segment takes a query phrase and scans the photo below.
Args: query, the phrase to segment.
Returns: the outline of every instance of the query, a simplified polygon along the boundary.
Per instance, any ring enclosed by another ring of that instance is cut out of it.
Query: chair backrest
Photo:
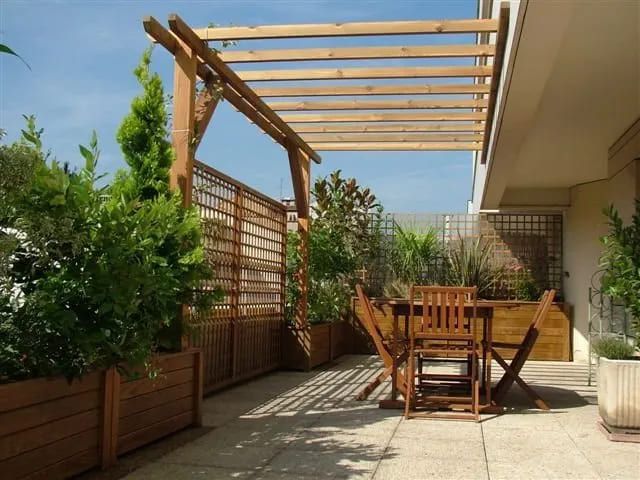
[[[421,286],[412,286],[410,290],[410,326],[409,331],[410,337],[414,337],[416,333],[420,333],[453,337],[457,335],[466,335],[473,334],[474,326],[477,315],[477,287]],[[465,315],[465,306],[471,306],[471,315]],[[422,316],[416,316],[418,310],[417,305],[422,305]]]
[[[543,323],[547,316],[556,294],[555,289],[546,290],[542,296],[535,313],[531,321],[528,329],[521,344],[522,348],[521,347],[515,355],[511,364],[518,372],[526,361],[539,335]]]
[[[356,288],[357,296],[362,308],[363,315],[358,317],[361,323],[371,338],[379,354],[386,363],[391,361],[391,357],[383,341],[383,335],[381,330],[375,317],[375,313],[368,297],[365,293],[361,285],[357,283]]]

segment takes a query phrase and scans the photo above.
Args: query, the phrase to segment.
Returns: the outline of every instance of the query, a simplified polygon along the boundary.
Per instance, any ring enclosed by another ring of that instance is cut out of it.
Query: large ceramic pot
[[[640,430],[640,360],[611,360],[600,356],[598,367],[598,393],[599,413],[606,425],[621,430]]]

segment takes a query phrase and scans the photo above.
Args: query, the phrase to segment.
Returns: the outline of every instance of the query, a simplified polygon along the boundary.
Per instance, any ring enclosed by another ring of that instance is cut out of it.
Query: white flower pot
[[[598,366],[598,394],[599,412],[601,417],[607,426],[625,430],[640,429],[640,360],[611,360],[600,356]]]

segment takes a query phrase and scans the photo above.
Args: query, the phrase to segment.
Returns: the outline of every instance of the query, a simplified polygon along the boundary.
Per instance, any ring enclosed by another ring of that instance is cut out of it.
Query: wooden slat
[[[219,54],[220,58],[227,63],[242,63],[288,61],[343,60],[401,58],[426,58],[459,57],[492,56],[494,52],[494,45],[476,44],[470,45],[460,44],[458,45],[420,45],[328,48],[284,49],[266,50],[224,51]]]
[[[119,455],[146,444],[184,428],[191,424],[193,420],[192,412],[186,412],[170,418],[123,436],[119,438],[117,454]]]
[[[492,19],[466,19],[464,20],[430,20],[410,21],[360,22],[321,24],[270,25],[258,26],[212,27],[195,29],[195,33],[203,40],[209,41],[218,40],[239,40],[277,38],[339,37],[347,36],[388,35],[424,34],[457,33],[494,32],[497,28],[497,21]]]
[[[0,461],[16,456],[20,454],[60,440],[72,435],[82,432],[86,430],[98,428],[99,422],[101,416],[98,409],[94,409],[50,422],[0,438]]]
[[[409,142],[387,142],[345,142],[337,143],[311,143],[314,149],[320,151],[441,151],[452,150],[477,151],[482,149],[482,143],[448,142],[429,142],[425,143]]]
[[[463,113],[453,113],[449,112],[441,113],[434,112],[426,113],[388,113],[354,113],[302,114],[282,115],[283,120],[289,123],[339,122],[367,122],[390,121],[480,121],[485,120],[485,114],[481,112]]]
[[[404,78],[481,77],[490,77],[493,69],[489,66],[479,65],[477,66],[448,66],[442,67],[438,66],[420,67],[388,67],[354,68],[334,69],[336,68],[310,69],[250,70],[236,72],[239,78],[246,82],[273,81],[335,80],[350,79],[381,79]]]
[[[504,2],[500,6],[499,25],[496,37],[496,54],[494,58],[491,87],[487,112],[487,121],[485,127],[485,135],[481,159],[482,164],[486,164],[491,131],[494,117],[503,64],[509,25],[510,8],[508,3]]]
[[[0,437],[6,435],[47,423],[88,410],[97,409],[100,403],[101,394],[100,390],[92,390],[85,392],[70,396],[65,397],[47,402],[45,406],[38,404],[12,411],[0,413]]]
[[[410,85],[347,85],[302,87],[298,86],[290,87],[255,87],[254,92],[264,98],[275,97],[318,96],[385,95],[412,95],[435,94],[485,94],[490,92],[490,84],[464,84],[432,84]]]
[[[320,163],[320,156],[315,152],[274,112],[270,109],[252,89],[211,50],[207,48],[194,32],[179,16],[172,14],[169,18],[170,30],[191,47],[198,56],[220,76],[222,80],[231,87],[279,130],[287,136],[288,140],[301,149],[315,161]]]
[[[175,416],[188,412],[193,410],[193,398],[189,396],[160,405],[127,417],[120,420],[118,436],[121,437],[142,429]]]
[[[322,123],[313,125],[305,124],[298,124],[294,127],[298,133],[348,133],[383,132],[484,132],[484,125],[480,123],[459,124],[446,122],[448,123],[421,123],[411,124],[391,123],[387,124],[383,123],[346,123],[342,124],[328,123]]]
[[[0,412],[5,412],[56,399],[69,396],[88,391],[100,389],[102,378],[102,372],[96,372],[85,375],[82,379],[76,379],[70,384],[64,377],[46,378],[35,379],[0,385]]]
[[[92,449],[95,453],[97,459],[98,452],[97,451],[99,433],[98,429],[94,428],[68,437],[64,439],[24,453],[0,462],[0,471],[7,475],[8,478],[20,478],[51,465],[62,461],[88,449]]]
[[[484,135],[478,134],[406,134],[402,133],[398,134],[360,133],[330,134],[320,133],[303,134],[303,138],[309,143],[342,142],[473,142],[482,141]]]
[[[194,385],[191,381],[160,390],[157,390],[146,394],[133,397],[122,402],[120,408],[119,415],[121,419],[145,410],[151,409],[159,405],[192,395],[194,389]]]
[[[125,383],[121,385],[120,398],[123,400],[140,395],[146,394],[160,388],[165,388],[179,384],[193,381],[193,368],[187,368],[170,372],[166,374],[161,374],[158,378],[152,379],[146,378]]]
[[[456,109],[485,108],[489,102],[485,99],[433,99],[431,100],[362,100],[338,101],[294,101],[272,102],[267,104],[275,111],[302,111],[335,110],[378,110],[401,109]]]
[[[76,474],[86,471],[98,464],[97,452],[97,448],[91,448],[71,456],[37,471],[29,474],[28,480],[60,480],[72,477]]]
[[[276,128],[249,103],[230,87],[222,82],[222,94],[224,98],[266,133],[272,137],[275,141],[284,146],[286,145],[286,136]],[[178,47],[176,37],[163,28],[153,17],[146,17],[143,22],[145,30],[152,38],[163,46],[170,52],[175,54]],[[197,75],[208,84],[219,83],[219,77],[206,65],[198,62],[197,71]]]

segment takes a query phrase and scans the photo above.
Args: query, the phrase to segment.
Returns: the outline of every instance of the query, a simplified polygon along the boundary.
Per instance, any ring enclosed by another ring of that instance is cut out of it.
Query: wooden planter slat
[[[93,465],[98,465],[98,438],[99,430],[95,428],[71,435],[63,439],[36,449],[24,452],[19,455],[0,462],[0,471],[8,473],[8,478],[22,478],[32,473],[44,469],[57,463],[62,463],[68,460],[75,455],[90,449],[92,451]]]
[[[61,377],[51,378],[41,378],[0,385],[0,412],[7,412],[11,410],[16,410],[28,406],[49,401],[58,398],[70,396],[83,392],[93,390],[97,390],[101,388],[102,378],[101,372],[95,372],[87,375],[79,380],[75,380],[70,384],[66,379]],[[20,388],[13,388],[18,383],[20,384]]]
[[[154,391],[147,394],[137,396],[129,399],[125,402],[121,402],[120,409],[120,417],[125,418],[136,413],[150,409],[168,402],[182,398],[191,396],[194,388],[193,381],[184,383],[167,388],[161,390],[162,394],[158,394],[158,391]]]
[[[146,378],[135,380],[123,381],[121,385],[120,400],[126,400],[136,396],[145,394],[166,388],[172,386],[188,382],[193,379],[193,368],[187,368],[168,372],[163,372],[156,378],[152,379]]]
[[[159,356],[155,364],[161,371],[157,378],[122,379],[115,368],[90,374],[81,380],[70,383],[63,378],[37,379],[0,385],[0,477],[10,479],[34,478],[53,479],[67,478],[99,465],[107,467],[115,463],[117,454],[126,452],[193,424],[199,424],[201,415],[201,360],[199,350]]]
[[[117,454],[119,455],[140,447],[184,428],[193,424],[193,412],[191,411],[171,417],[162,421],[118,438]]]
[[[99,426],[101,414],[97,409],[93,409],[67,417],[47,423],[0,438],[0,461],[46,445],[64,439],[71,433],[78,432],[82,432]]]
[[[99,408],[102,401],[102,393],[98,390],[92,390],[75,395],[64,397],[48,402],[45,409],[39,404],[34,405],[7,412],[0,413],[0,438],[13,433],[28,429],[85,411]]]

